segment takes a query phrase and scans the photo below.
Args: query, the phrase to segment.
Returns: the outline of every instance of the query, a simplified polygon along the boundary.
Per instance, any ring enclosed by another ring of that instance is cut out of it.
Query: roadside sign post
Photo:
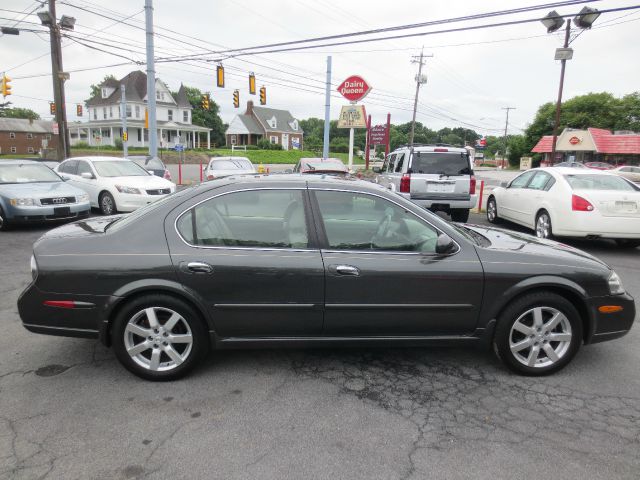
[[[128,145],[127,122],[127,105],[125,85],[121,83],[121,111],[122,133],[123,156],[128,158]]]
[[[358,101],[363,99],[368,94],[371,89],[370,85],[361,77],[356,75],[352,75],[342,82],[337,89],[339,93],[349,101],[351,105],[342,107],[338,124],[338,128],[350,128],[348,165],[349,171],[353,171],[354,128],[367,128],[365,105],[357,105]]]
[[[368,115],[367,120],[367,126],[365,144],[365,170],[369,170],[370,150],[370,143],[371,121],[371,115]]]

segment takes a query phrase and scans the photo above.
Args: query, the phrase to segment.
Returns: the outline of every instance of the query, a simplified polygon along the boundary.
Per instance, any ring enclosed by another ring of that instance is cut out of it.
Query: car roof
[[[354,177],[339,177],[321,174],[311,176],[297,173],[295,174],[256,174],[234,175],[206,182],[200,185],[206,186],[219,186],[232,184],[239,187],[262,187],[269,188],[276,184],[284,184],[288,187],[306,188],[307,186],[313,188],[321,187],[329,189],[362,190],[367,190],[371,192],[378,193],[381,191],[388,191],[388,189],[380,185],[368,181],[360,180]]]
[[[221,156],[217,157],[210,157],[210,161],[221,160],[245,160],[250,161],[247,157],[233,156]]]
[[[22,159],[5,159],[7,160],[2,160],[0,161],[0,165],[4,165],[9,164],[13,165],[22,164],[41,164],[41,162],[36,161],[32,160]]]
[[[561,175],[614,175],[606,171],[584,168],[586,169],[578,169],[570,167],[542,167],[532,170],[537,170],[551,172],[555,172]]]
[[[435,152],[435,149],[447,149],[447,151],[456,152],[467,152],[468,150],[464,147],[456,146],[445,144],[438,144],[424,145],[418,144],[413,146],[414,151],[420,151],[440,153],[447,153],[445,152]],[[407,145],[400,147],[396,148],[392,153],[397,151],[410,149],[411,147]]]
[[[99,161],[97,162],[104,161],[118,161],[129,162],[133,161],[126,158],[121,157],[99,156],[82,156],[80,157],[74,157],[66,159],[64,161],[71,160],[78,160]]]

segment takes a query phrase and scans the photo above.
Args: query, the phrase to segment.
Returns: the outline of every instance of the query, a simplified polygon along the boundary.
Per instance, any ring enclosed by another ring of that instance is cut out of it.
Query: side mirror
[[[446,234],[441,232],[438,237],[436,242],[436,246],[435,250],[437,254],[441,254],[446,255],[455,253],[457,250],[457,246],[453,239]]]
[[[81,175],[82,178],[89,179],[93,179],[95,178],[93,174],[88,172],[82,172]]]
[[[375,167],[373,167],[372,170],[374,173],[380,173],[382,172],[382,168],[378,166]]]
[[[500,184],[500,186],[504,188],[508,188],[509,184],[510,183],[506,181],[502,181]]]

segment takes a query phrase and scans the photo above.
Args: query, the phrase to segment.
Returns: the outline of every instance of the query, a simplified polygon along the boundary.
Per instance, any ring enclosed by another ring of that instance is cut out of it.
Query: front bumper
[[[48,221],[52,221],[82,218],[88,216],[90,212],[90,202],[81,202],[83,203],[67,204],[56,206],[8,206],[5,213],[8,221],[19,223]]]
[[[114,198],[117,210],[121,212],[131,212],[137,209],[167,196],[168,194],[157,195],[139,194],[130,194],[118,193]]]
[[[620,295],[611,295],[600,297],[593,297],[588,300],[588,307],[590,310],[591,316],[594,320],[591,331],[587,333],[586,339],[586,343],[597,343],[618,338],[627,334],[631,328],[635,318],[635,303],[633,298],[627,293]],[[622,307],[621,311],[613,313],[601,313],[598,308],[605,305],[618,306]]]

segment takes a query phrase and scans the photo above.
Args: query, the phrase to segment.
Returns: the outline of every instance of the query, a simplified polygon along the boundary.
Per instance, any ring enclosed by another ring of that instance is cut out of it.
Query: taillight
[[[167,169],[165,169],[163,177],[164,178],[170,181],[171,179],[171,175],[169,170]]]
[[[410,174],[403,174],[400,181],[400,192],[403,193],[410,193],[410,184],[411,178]]]
[[[476,180],[475,176],[471,176],[470,179],[470,187],[469,192],[471,195],[475,194],[476,188]]]
[[[47,300],[42,303],[46,306],[61,308],[73,309],[76,305],[74,301],[68,300]]]
[[[593,205],[588,201],[582,197],[574,194],[572,196],[572,211],[593,211],[594,209]]]
[[[207,175],[207,180],[213,180],[215,178],[214,175],[209,175],[211,174]]]

